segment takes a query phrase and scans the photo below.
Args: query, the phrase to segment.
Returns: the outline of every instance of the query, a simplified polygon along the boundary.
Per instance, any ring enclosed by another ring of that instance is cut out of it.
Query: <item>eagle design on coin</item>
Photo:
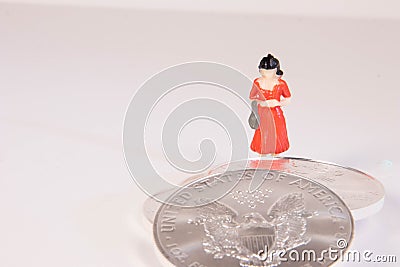
[[[287,194],[282,196],[270,207],[265,216],[257,212],[252,212],[241,215],[226,205],[216,202],[197,208],[197,218],[188,222],[197,225],[201,225],[204,227],[205,237],[202,242],[205,253],[213,255],[213,259],[221,259],[225,257],[232,257],[240,260],[240,266],[247,267],[269,267],[278,266],[281,262],[278,256],[282,253],[308,243],[311,239],[306,236],[307,219],[317,214],[314,212],[307,212],[305,208],[304,198],[303,194],[299,192]]]

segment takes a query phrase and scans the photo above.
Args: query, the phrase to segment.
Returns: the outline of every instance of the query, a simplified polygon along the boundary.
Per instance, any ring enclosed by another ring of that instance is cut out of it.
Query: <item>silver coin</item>
[[[367,217],[379,211],[383,205],[385,192],[383,186],[378,180],[367,174],[353,168],[345,167],[330,163],[301,158],[294,158],[284,158],[264,159],[254,159],[232,162],[225,164],[214,169],[203,175],[205,176],[224,172],[228,166],[230,170],[243,169],[249,167],[256,166],[261,169],[271,169],[299,175],[316,181],[326,186],[342,198],[351,211],[355,220],[359,220]],[[149,224],[153,224],[156,213],[161,205],[161,203],[152,198],[148,198],[143,205],[144,211],[144,217]],[[194,176],[190,178],[182,183],[184,185],[194,180]],[[196,179],[200,178],[197,175]]]
[[[341,199],[326,187],[314,181],[295,175],[283,172],[254,169],[245,169],[210,176],[191,183],[172,195],[168,204],[163,204],[158,211],[153,226],[154,239],[163,257],[170,266],[208,267],[219,266],[265,267],[270,266],[328,266],[339,259],[351,242],[353,235],[353,219],[350,211]],[[217,200],[209,203],[209,197],[219,190],[225,190],[230,183],[236,184],[233,189]],[[250,185],[253,179],[263,180],[262,184],[255,190],[249,191]],[[327,251],[333,251],[334,256]]]
[[[383,185],[375,178],[365,173],[350,167],[346,167],[330,163],[301,158],[282,157],[273,159],[252,159],[233,162],[223,165],[209,172],[208,175],[212,174],[221,173],[229,166],[229,170],[233,170],[256,166],[261,169],[268,169],[281,171],[302,176],[316,181],[324,185],[341,197],[351,211],[356,221],[367,217],[379,211],[383,207],[385,193]]]
[[[157,194],[153,197],[148,197],[143,204],[144,223],[146,228],[150,226],[151,227],[152,227],[156,214],[159,208],[161,207],[162,203],[158,201],[157,200],[157,199],[161,199],[163,197],[157,197],[162,194],[168,193],[168,191],[164,191]],[[181,183],[182,186],[189,184],[189,183],[207,176],[207,173],[203,173],[205,174],[200,174],[192,176],[188,178]],[[173,194],[173,191],[170,191],[169,194]]]

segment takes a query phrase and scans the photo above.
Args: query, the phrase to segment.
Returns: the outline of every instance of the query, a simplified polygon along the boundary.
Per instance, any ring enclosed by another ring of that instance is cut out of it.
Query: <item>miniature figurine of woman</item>
[[[270,54],[268,56],[263,58],[260,62],[259,66],[259,70],[261,77],[255,79],[250,94],[250,100],[257,101],[258,107],[259,126],[256,130],[250,147],[254,151],[263,156],[264,155],[272,154],[273,157],[289,149],[289,143],[287,135],[286,124],[284,115],[281,106],[287,105],[290,102],[291,94],[285,81],[280,78],[283,73],[280,69],[279,60]]]

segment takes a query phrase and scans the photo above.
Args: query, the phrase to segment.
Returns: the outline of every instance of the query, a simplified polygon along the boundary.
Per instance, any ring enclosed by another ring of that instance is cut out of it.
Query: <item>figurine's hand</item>
[[[274,107],[279,106],[281,105],[279,101],[275,99],[270,99],[272,100],[261,101],[259,104],[264,107]]]
[[[285,106],[289,104],[291,100],[291,98],[289,97],[287,98],[285,98],[280,101],[281,106]]]

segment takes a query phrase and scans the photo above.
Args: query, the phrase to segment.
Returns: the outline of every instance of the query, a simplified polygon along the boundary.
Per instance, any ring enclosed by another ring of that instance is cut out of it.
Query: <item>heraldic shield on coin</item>
[[[206,238],[203,239],[203,246],[206,253],[212,254],[215,259],[220,259],[226,256],[236,258],[240,260],[240,266],[275,266],[280,263],[278,258],[267,254],[264,260],[265,248],[270,248],[276,251],[276,253],[289,250],[308,243],[311,240],[305,235],[307,224],[306,218],[311,217],[313,213],[305,211],[305,207],[304,198],[302,193],[291,193],[284,196],[274,203],[268,212],[266,217],[257,212],[251,212],[240,215],[233,209],[223,204],[216,202],[198,209],[199,216],[195,220],[195,225],[203,225]],[[255,198],[246,193],[245,197],[249,197],[252,202]]]
[[[159,208],[153,227],[154,237],[163,259],[167,260],[169,266],[208,266],[232,266],[255,267],[278,266],[328,266],[339,259],[353,238],[353,219],[349,210],[340,198],[326,187],[314,181],[298,176],[277,171],[246,169],[211,176],[194,182],[172,195],[171,199],[181,206],[166,203]],[[210,191],[226,188],[222,183],[238,183],[233,189],[222,197],[206,205],[183,207],[182,198],[190,204],[204,202],[204,197],[211,197]],[[253,176],[264,179],[260,187],[252,191],[248,189]],[[328,251],[334,251],[335,257],[328,257]],[[339,240],[347,245],[338,245]]]

